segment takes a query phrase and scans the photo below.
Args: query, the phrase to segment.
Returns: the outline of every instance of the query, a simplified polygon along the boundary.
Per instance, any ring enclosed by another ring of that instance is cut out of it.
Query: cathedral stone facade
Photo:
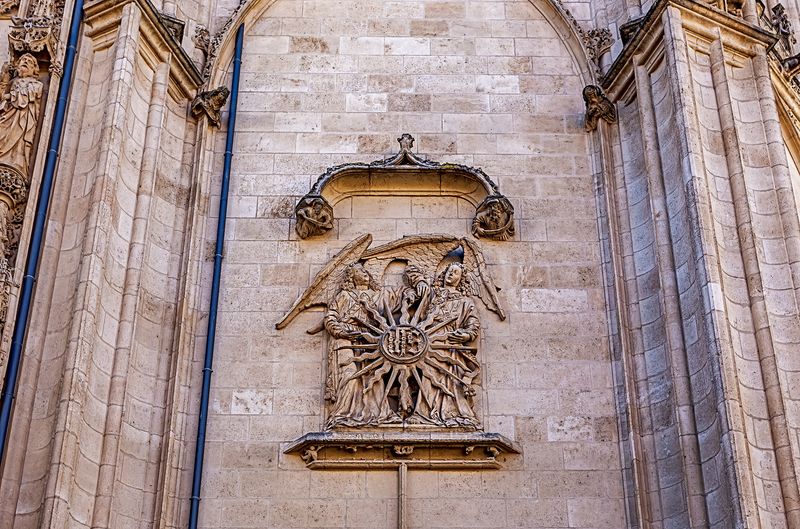
[[[0,0],[0,376],[0,529],[348,528],[800,529],[800,77],[800,0],[243,0]]]

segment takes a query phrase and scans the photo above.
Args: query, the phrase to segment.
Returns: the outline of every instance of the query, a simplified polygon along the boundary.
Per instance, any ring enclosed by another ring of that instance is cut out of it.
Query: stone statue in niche
[[[198,118],[205,114],[208,118],[210,124],[218,128],[221,123],[221,110],[224,106],[231,91],[226,86],[222,86],[209,91],[200,92],[192,102],[191,107],[191,112],[194,117]]]
[[[333,228],[333,209],[323,197],[319,196],[305,196],[300,201],[295,208],[296,222],[295,228],[296,232],[301,239],[324,234]]]
[[[18,58],[12,70],[6,66],[0,77],[0,92],[2,96],[0,103],[0,163],[16,169],[23,175],[27,175],[37,124],[43,88],[43,84],[38,78],[39,67],[36,58],[28,52]]]
[[[489,196],[478,206],[475,217],[472,224],[472,232],[475,237],[486,238],[505,241],[513,237],[515,233],[514,220],[514,208],[507,198],[501,195],[497,196]]]
[[[478,345],[481,325],[475,298],[504,320],[505,316],[480,249],[474,240],[443,235],[410,236],[369,250],[371,235],[364,235],[351,242],[323,269],[276,327],[281,330],[302,311],[315,306],[327,307],[323,319],[310,333],[325,331],[329,334],[325,395],[328,405],[326,429],[374,427],[426,427],[480,429],[480,422],[475,412],[473,399],[480,384],[481,368],[478,358]],[[392,284],[387,271],[389,264],[398,261],[405,264],[400,284]]]
[[[609,123],[615,123],[617,118],[616,115],[616,110],[614,106],[608,99],[599,86],[589,85],[583,89],[583,97],[586,106],[585,127],[586,132],[590,132],[595,131],[600,118]]]

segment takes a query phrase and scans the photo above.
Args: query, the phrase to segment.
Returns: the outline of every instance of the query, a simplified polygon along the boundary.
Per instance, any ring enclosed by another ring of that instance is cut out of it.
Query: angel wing
[[[481,251],[479,247],[475,241],[469,238],[461,238],[459,243],[463,250],[463,264],[469,278],[469,283],[473,290],[472,294],[480,298],[488,309],[497,314],[501,320],[506,320],[506,315],[501,305],[497,294],[498,290],[494,284]]]
[[[431,276],[436,272],[438,265],[447,254],[460,247],[461,243],[459,238],[446,235],[433,234],[429,235],[420,235],[406,236],[398,240],[367,250],[362,257],[365,262],[365,267],[375,278],[380,278],[390,262],[399,259],[415,265],[421,268]]]
[[[345,269],[350,265],[360,260],[372,241],[372,235],[364,234],[348,244],[338,253],[331,260],[316,276],[313,282],[295,302],[291,308],[281,320],[276,323],[276,329],[283,329],[300,313],[309,308],[316,306],[323,306],[327,305],[339,289]]]

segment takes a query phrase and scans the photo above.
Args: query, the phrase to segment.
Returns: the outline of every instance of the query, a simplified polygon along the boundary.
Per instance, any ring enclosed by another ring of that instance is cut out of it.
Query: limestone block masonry
[[[17,386],[1,389],[15,410],[0,469],[0,529],[175,529],[188,527],[197,428],[208,419],[198,525],[204,529],[473,529],[800,529],[800,56],[793,28],[800,27],[800,0],[242,0],[93,0],[85,3],[52,200]],[[72,2],[59,0],[10,0],[0,5],[0,63],[0,300],[0,374],[5,372],[18,295],[60,82]],[[208,414],[199,416],[224,157],[231,98],[238,101],[234,138]],[[244,27],[239,89],[232,84],[234,35]]]

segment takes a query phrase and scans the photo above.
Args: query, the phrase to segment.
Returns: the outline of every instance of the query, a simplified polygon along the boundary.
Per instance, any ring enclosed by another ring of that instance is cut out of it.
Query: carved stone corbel
[[[515,232],[514,221],[514,210],[513,206],[507,198],[501,195],[493,195],[487,197],[477,208],[475,217],[472,224],[472,232],[475,237],[493,239],[503,241],[510,239],[514,236]]]
[[[587,85],[583,90],[583,97],[586,106],[585,125],[586,132],[591,132],[595,130],[600,119],[601,119],[611,124],[616,123],[617,117],[615,107],[606,96],[600,87],[595,85]]]
[[[333,220],[334,216],[332,207],[322,196],[306,195],[300,200],[295,209],[296,221],[295,231],[302,240],[312,236],[322,235],[333,228]]]
[[[216,127],[220,127],[220,120],[221,110],[230,94],[230,90],[226,87],[222,86],[209,91],[200,92],[191,104],[191,113],[195,118],[199,118],[203,115],[207,116],[209,123]]]

